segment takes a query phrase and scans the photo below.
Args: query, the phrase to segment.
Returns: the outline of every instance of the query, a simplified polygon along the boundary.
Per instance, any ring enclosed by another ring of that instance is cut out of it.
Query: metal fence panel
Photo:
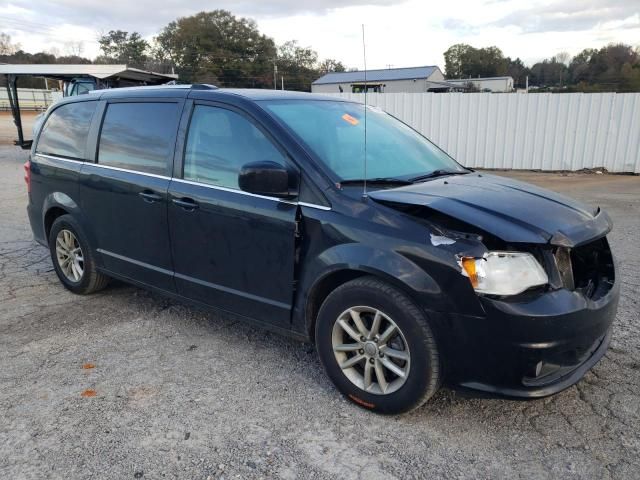
[[[21,110],[46,110],[53,102],[51,90],[38,89],[18,88],[18,98]],[[7,92],[6,87],[0,87],[0,110],[10,110],[10,104]]]
[[[610,172],[627,172],[640,173],[640,93],[571,93],[563,94],[541,93],[532,94],[450,93],[372,93],[367,96],[368,103],[381,108],[404,121],[429,138],[466,166],[484,168],[541,170],[573,170],[605,168]],[[363,94],[342,93],[335,97],[364,102]]]

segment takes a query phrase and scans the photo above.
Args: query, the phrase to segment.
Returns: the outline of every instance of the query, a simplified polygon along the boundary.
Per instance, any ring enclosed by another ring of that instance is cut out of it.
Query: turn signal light
[[[463,257],[462,260],[462,265],[473,287],[476,288],[478,287],[478,277],[476,267],[476,259],[472,257]]]

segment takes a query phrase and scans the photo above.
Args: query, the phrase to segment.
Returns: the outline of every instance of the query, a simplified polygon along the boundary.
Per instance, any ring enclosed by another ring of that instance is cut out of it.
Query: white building
[[[438,66],[421,66],[423,67],[395,68],[366,71],[366,86],[367,92],[386,93],[410,93],[434,91],[447,91],[455,86],[449,85]],[[326,74],[312,83],[312,93],[362,93],[365,89],[365,71],[354,71],[352,72],[334,72]]]
[[[489,77],[479,78],[457,79],[453,80],[449,79],[445,82],[461,87],[463,87],[471,83],[480,91],[485,91],[506,93],[514,91],[514,81],[512,77],[508,76],[504,76],[502,77]]]

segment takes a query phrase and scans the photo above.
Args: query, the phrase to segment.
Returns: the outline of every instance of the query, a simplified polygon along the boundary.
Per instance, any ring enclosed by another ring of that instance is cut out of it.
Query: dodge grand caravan
[[[310,94],[228,89],[197,85],[100,91],[62,101],[51,108],[35,140],[24,172],[29,191],[28,213],[35,239],[49,248],[56,273],[64,287],[80,295],[103,289],[112,277],[201,306],[227,311],[271,329],[315,342],[323,367],[340,392],[358,405],[378,412],[395,413],[414,409],[434,394],[442,383],[512,397],[534,398],[553,394],[575,383],[606,353],[619,294],[613,257],[606,236],[613,226],[606,212],[531,185],[465,168],[411,128],[384,112],[358,104]]]

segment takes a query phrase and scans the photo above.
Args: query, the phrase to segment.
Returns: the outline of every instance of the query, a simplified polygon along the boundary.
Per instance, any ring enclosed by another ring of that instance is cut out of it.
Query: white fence
[[[18,88],[18,97],[20,108],[24,110],[46,110],[56,99],[52,97],[52,93],[56,93],[49,90],[39,89]],[[6,110],[10,110],[10,105],[6,87],[0,87],[0,111]]]
[[[448,93],[383,93],[367,95],[367,103],[381,108],[404,121],[429,138],[463,164],[470,167],[504,169],[553,170],[567,170],[571,171],[604,167],[610,172],[627,172],[640,173],[640,93],[561,94],[539,93],[534,94]],[[363,102],[363,94],[343,93],[334,96]]]

